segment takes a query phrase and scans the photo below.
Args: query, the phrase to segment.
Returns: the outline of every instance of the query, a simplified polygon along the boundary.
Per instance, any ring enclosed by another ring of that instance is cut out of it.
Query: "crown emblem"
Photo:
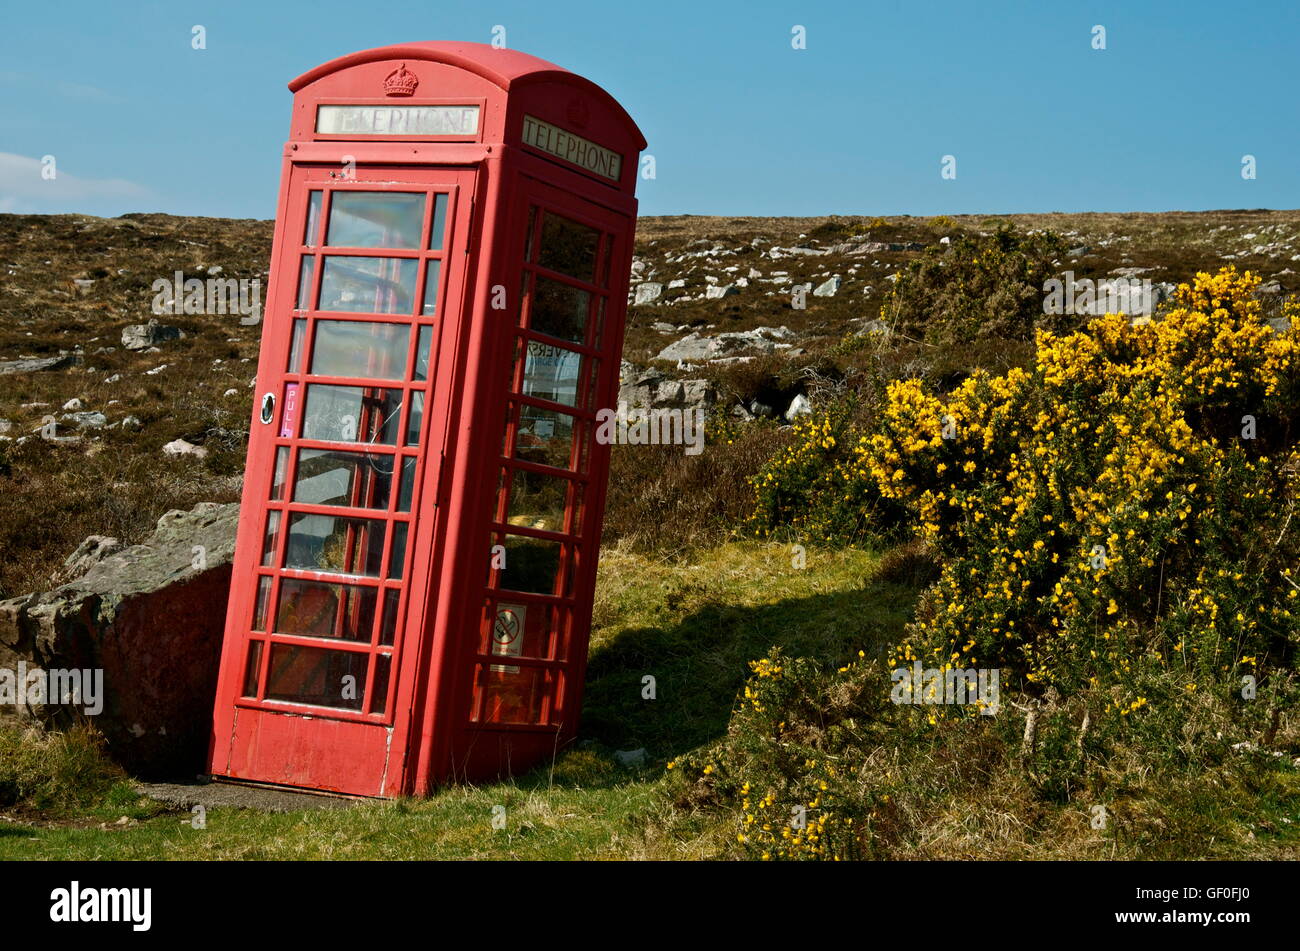
[[[414,93],[418,85],[418,80],[414,73],[406,70],[403,62],[399,68],[387,76],[384,82],[385,94],[391,96],[409,96]]]

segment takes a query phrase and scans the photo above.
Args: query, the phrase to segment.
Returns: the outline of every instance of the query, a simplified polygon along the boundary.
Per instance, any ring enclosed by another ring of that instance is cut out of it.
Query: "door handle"
[[[274,416],[275,397],[273,393],[267,392],[262,397],[260,409],[260,421],[264,424],[270,424]]]

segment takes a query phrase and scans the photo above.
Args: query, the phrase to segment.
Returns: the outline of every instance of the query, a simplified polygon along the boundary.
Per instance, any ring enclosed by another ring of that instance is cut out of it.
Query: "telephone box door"
[[[441,359],[464,296],[469,205],[476,174],[472,170],[363,168],[344,173],[339,165],[293,166],[275,254],[276,274],[261,357],[219,693],[212,771],[220,776],[373,796],[403,793],[412,704],[431,576],[436,578],[435,507],[449,393],[438,384]]]

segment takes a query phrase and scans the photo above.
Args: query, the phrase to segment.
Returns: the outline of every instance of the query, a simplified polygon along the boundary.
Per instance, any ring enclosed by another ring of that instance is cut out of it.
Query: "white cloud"
[[[54,179],[42,177],[43,162],[39,159],[0,151],[0,207],[9,210],[34,210],[76,202],[91,202],[128,199],[139,201],[153,196],[153,192],[144,186],[121,178],[93,178],[74,175],[62,170],[56,159]]]

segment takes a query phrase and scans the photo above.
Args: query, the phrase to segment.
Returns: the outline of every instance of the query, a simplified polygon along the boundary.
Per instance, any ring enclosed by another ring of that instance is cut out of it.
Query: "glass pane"
[[[385,654],[375,654],[375,664],[374,681],[372,691],[371,713],[381,714],[386,712],[388,690],[391,673],[391,655]]]
[[[405,445],[414,446],[419,444],[424,404],[424,391],[413,391],[411,407],[408,423]]]
[[[327,450],[303,449],[299,452],[293,500],[306,504],[387,510],[389,503],[394,457],[385,455]]]
[[[292,334],[288,367],[288,373],[300,373],[303,343],[305,336],[307,322],[305,318],[298,318],[294,320]]]
[[[538,668],[497,665],[478,665],[475,680],[482,702],[482,723],[543,725],[543,710],[552,686],[553,676],[550,671]]]
[[[290,517],[285,559],[285,568],[337,573],[371,577],[380,577],[386,525],[379,520],[294,512]]]
[[[284,487],[287,474],[287,468],[290,448],[282,446],[277,448],[272,487],[270,497],[271,501],[281,501],[284,496]]]
[[[364,652],[333,650],[306,646],[275,644],[271,649],[266,698],[308,704],[316,706],[350,710],[362,710],[367,668],[368,654]]]
[[[402,471],[397,512],[410,512],[413,494],[416,459],[412,457],[404,457],[402,464]]]
[[[254,616],[251,627],[254,631],[266,631],[272,582],[271,576],[259,576],[257,593],[255,601]]]
[[[296,308],[300,310],[311,309],[311,297],[314,273],[315,257],[308,255],[303,255],[301,259],[300,276]]]
[[[482,621],[479,648],[480,652],[498,655],[548,660],[554,658],[560,608],[550,605],[501,602],[488,604]]]
[[[383,615],[379,643],[385,646],[392,646],[394,643],[398,620],[398,611],[400,599],[400,589],[390,588],[385,591]]]
[[[532,330],[554,337],[579,343],[584,343],[591,298],[590,293],[538,275],[536,279],[532,300],[530,323]]]
[[[282,578],[276,625],[277,633],[335,638],[351,641],[370,642],[377,597],[377,588],[291,578]]]
[[[587,282],[594,282],[596,254],[600,234],[597,230],[548,211],[544,216],[538,264],[544,267]]]
[[[576,419],[571,415],[523,404],[520,410],[519,423],[515,439],[515,457],[531,462],[563,469],[570,469]]]
[[[408,314],[413,313],[418,262],[414,259],[398,258],[342,256],[326,256],[324,262],[320,298],[318,309],[338,312]]]
[[[254,640],[249,643],[242,694],[243,697],[256,697],[260,674],[260,669],[263,641]]]
[[[404,522],[395,522],[393,528],[393,539],[389,565],[388,578],[399,580],[403,578],[408,532],[408,524]]]
[[[363,321],[317,320],[312,350],[311,373],[321,376],[336,376],[400,380],[405,376],[410,328],[403,324],[391,324]]]
[[[550,595],[557,592],[556,581],[561,562],[561,547],[558,542],[508,534],[504,539],[505,557],[505,566],[499,574],[497,587],[521,592]]]
[[[422,315],[427,316],[435,315],[437,306],[441,261],[436,259],[427,261],[426,276],[424,288]]]
[[[417,381],[424,381],[428,379],[431,338],[433,328],[428,325],[419,326],[417,343],[416,362],[414,370],[413,379]]]
[[[322,201],[322,190],[311,190],[309,194],[309,199],[304,236],[304,244],[309,247],[316,247],[319,242],[320,217]]]
[[[444,234],[446,227],[446,216],[448,204],[448,195],[444,193],[436,193],[434,200],[434,208],[431,226],[430,243],[429,248],[436,251],[442,249],[444,245]]]
[[[521,469],[513,472],[507,521],[511,525],[555,532],[563,532],[565,513],[571,484],[569,480]]]
[[[339,247],[411,249],[419,247],[423,221],[425,196],[419,193],[335,191],[332,196],[327,245]]]
[[[266,529],[264,539],[263,554],[261,564],[265,566],[273,566],[281,515],[279,511],[273,510],[268,513]]]
[[[527,344],[527,352],[522,387],[522,394],[571,406],[577,403],[577,386],[582,360],[582,355],[560,347],[530,340]]]
[[[325,441],[362,442],[379,445],[395,445],[400,421],[401,391],[369,387],[356,387],[322,384],[308,385],[302,438]]]

